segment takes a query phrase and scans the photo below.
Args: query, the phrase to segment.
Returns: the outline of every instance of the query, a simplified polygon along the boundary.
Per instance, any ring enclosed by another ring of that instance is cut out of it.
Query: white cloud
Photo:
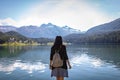
[[[0,21],[0,25],[12,25],[17,26],[17,22],[14,20],[10,18],[5,18],[7,19],[1,19]]]
[[[72,1],[66,0],[54,0],[52,1],[46,0],[43,2],[35,4],[31,7],[24,13],[19,17],[19,22],[18,20],[17,24],[14,21],[10,24],[16,24],[16,25],[20,26],[25,25],[35,25],[39,26],[43,23],[48,23],[50,22],[59,26],[62,26],[67,25],[73,28],[74,28],[82,30],[86,30],[90,28],[91,27],[101,24],[106,23],[104,22],[109,22],[111,19],[103,13],[95,8],[93,6],[82,0],[70,0]]]
[[[21,68],[19,69],[24,70],[28,72],[28,73],[32,73],[34,71],[44,72],[46,68],[47,64],[44,64],[40,62],[34,63],[36,64],[26,63],[22,63],[17,61],[15,62],[14,63],[7,66],[5,64],[4,66],[2,61],[0,64],[0,71],[7,72],[9,73],[15,71],[16,69],[17,68]],[[3,64],[1,64],[1,63],[2,63]]]
[[[80,66],[88,64],[86,65],[89,66],[96,68],[100,67],[104,65],[104,63],[101,59],[97,58],[99,59],[89,57],[87,54],[83,54],[79,56],[76,56],[72,58],[71,59],[72,66]]]

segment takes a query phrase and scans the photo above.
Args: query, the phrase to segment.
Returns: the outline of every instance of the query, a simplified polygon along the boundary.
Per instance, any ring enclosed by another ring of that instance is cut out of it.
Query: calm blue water
[[[69,45],[71,46],[67,46],[67,50],[68,54],[72,67],[72,69],[69,69],[69,78],[65,78],[65,80],[120,80],[120,46],[118,45]],[[51,78],[50,76],[49,63],[50,46],[27,46],[25,47],[0,47],[0,80],[55,80],[55,78]]]

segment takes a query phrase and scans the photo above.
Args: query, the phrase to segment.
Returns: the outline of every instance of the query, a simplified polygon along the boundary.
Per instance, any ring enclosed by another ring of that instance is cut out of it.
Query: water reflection
[[[22,54],[30,50],[32,50],[36,48],[37,47],[39,46],[7,46],[5,47],[0,47],[0,58],[9,57],[15,57],[20,55],[18,54]]]
[[[119,80],[120,78],[120,61],[120,46],[110,45],[112,46],[106,45],[70,45],[72,46],[67,46],[67,51],[70,61],[72,64],[72,69],[70,70],[69,71],[70,78],[66,79],[67,80],[107,80],[105,79],[112,80]],[[11,78],[11,80],[33,80],[52,80],[52,78],[50,78],[50,71],[48,67],[49,61],[50,50],[51,46],[25,46],[21,47],[0,47],[0,80],[8,80],[8,78]],[[85,76],[87,77],[84,77]]]
[[[94,67],[100,67],[105,64],[104,63],[101,59],[97,58],[95,58],[91,57],[86,54],[82,54],[78,56],[75,56],[72,58],[71,59],[72,66],[79,66],[84,65]]]
[[[119,68],[120,68],[120,61],[119,63],[120,59],[120,45],[74,45],[74,47],[68,46],[69,48],[70,57],[72,58],[72,63],[75,63],[73,64],[78,63],[75,65],[80,65],[82,62],[82,64],[84,63],[88,64],[92,64],[97,67],[100,66],[104,66],[104,64],[115,65],[114,67]]]
[[[22,63],[21,60],[17,60],[13,62],[13,61],[10,62],[11,61],[2,60],[2,62],[0,62],[0,71],[4,72],[9,73],[9,74],[18,69],[27,71],[29,73],[33,73],[33,71],[44,72],[46,68],[47,64],[43,64],[42,62],[28,63]],[[12,63],[10,64],[8,64],[8,62]],[[6,62],[7,62],[7,63],[6,64]]]

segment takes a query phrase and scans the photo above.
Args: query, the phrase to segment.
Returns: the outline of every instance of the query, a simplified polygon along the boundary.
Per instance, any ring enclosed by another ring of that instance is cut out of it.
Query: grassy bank
[[[46,45],[51,46],[55,43],[52,42],[44,43],[34,43],[36,42],[32,43],[25,43],[15,42],[12,42],[8,43],[0,44],[0,46],[34,46],[41,45],[39,46]],[[70,45],[70,43],[63,42],[65,43],[62,44],[66,45]]]
[[[13,42],[11,43],[6,43],[0,44],[0,46],[23,46],[36,45],[41,45],[37,43],[21,43],[17,42]]]

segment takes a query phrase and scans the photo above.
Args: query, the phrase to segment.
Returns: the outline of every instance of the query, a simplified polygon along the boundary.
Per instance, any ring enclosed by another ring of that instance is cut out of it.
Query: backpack
[[[53,56],[52,66],[55,67],[61,67],[63,65],[63,61],[60,56],[59,51],[55,51],[55,54]]]

